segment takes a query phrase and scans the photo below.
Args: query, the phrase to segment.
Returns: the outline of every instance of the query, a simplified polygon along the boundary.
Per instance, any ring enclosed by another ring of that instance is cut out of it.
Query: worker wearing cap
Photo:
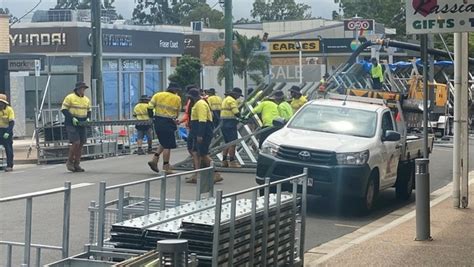
[[[89,98],[85,94],[85,90],[89,87],[83,82],[77,82],[72,93],[66,96],[62,104],[61,110],[65,118],[65,126],[70,143],[68,159],[66,165],[67,170],[74,172],[84,172],[84,169],[80,167],[80,162],[82,154],[82,146],[87,142],[86,127],[79,124],[80,122],[89,121],[91,114],[91,107]]]
[[[186,140],[188,153],[189,153],[191,157],[195,157],[193,155],[193,149],[194,145],[193,143],[194,139],[192,135],[190,121],[191,114],[192,108],[195,103],[195,100],[188,95],[189,91],[194,89],[195,90],[200,90],[194,85],[187,85],[185,88],[187,96],[187,99],[185,104],[184,113],[180,121],[179,120],[179,124],[184,124],[185,127],[187,131],[187,138]]]
[[[209,155],[209,149],[213,135],[213,121],[212,114],[209,103],[201,96],[200,91],[196,89],[193,89],[188,92],[188,96],[193,99],[195,103],[192,108],[190,121],[191,125],[191,130],[194,141],[193,142],[193,154],[194,168],[198,169],[202,167],[209,167],[212,160]],[[197,175],[193,175],[185,181],[188,183],[197,183]],[[219,173],[214,175],[214,182],[218,182],[223,180]]]
[[[286,122],[290,120],[290,119],[293,115],[293,110],[291,106],[285,99],[284,93],[280,90],[278,90],[273,93],[273,97],[275,102],[278,106],[278,108],[279,116],[285,120]]]
[[[7,100],[7,96],[4,94],[0,94],[0,143],[4,148],[6,153],[7,161],[7,165],[4,171],[7,172],[11,172],[13,169],[14,158],[13,143],[13,131],[15,115],[14,116],[14,111]]]
[[[207,100],[210,106],[211,111],[213,115],[213,122],[214,128],[217,128],[220,122],[220,118],[222,105],[222,98],[217,95],[216,96],[216,92],[214,88],[209,88],[211,89],[206,90],[206,92],[208,96]]]
[[[138,145],[137,154],[140,155],[144,155],[145,153],[142,148],[143,139],[146,135],[147,138],[148,148],[147,152],[150,153],[152,152],[152,130],[150,124],[139,124],[135,126],[137,133],[137,147]],[[150,117],[148,113],[148,109],[149,97],[146,95],[141,95],[140,102],[136,104],[133,110],[133,117],[140,121],[146,122],[150,121]]]
[[[221,115],[222,125],[221,129],[225,144],[238,139],[237,127],[238,121],[237,119],[241,117],[240,112],[238,108],[238,104],[237,100],[242,96],[242,90],[236,87],[229,92],[225,94],[225,97],[222,103],[221,111]],[[223,149],[223,155],[222,166],[225,167],[236,168],[240,168],[241,166],[235,159],[235,152],[236,144],[229,146]]]
[[[307,98],[306,97],[302,95],[300,87],[293,85],[290,89],[291,100],[290,104],[293,109],[294,114],[295,113],[307,102]]]
[[[382,85],[384,81],[382,66],[379,64],[376,58],[372,58],[371,60],[372,64],[370,71],[370,74],[372,79],[373,85],[373,89],[378,90],[382,89]]]
[[[269,98],[265,99],[259,103],[256,107],[251,110],[251,113],[256,114],[260,114],[263,123],[262,128],[266,128],[273,127],[273,120],[280,118],[279,110],[278,109],[278,105],[275,100],[275,96],[273,93]],[[270,134],[275,132],[271,130],[267,130],[259,136],[259,148],[261,148],[263,142]]]
[[[161,153],[163,153],[163,168],[166,173],[172,173],[170,164],[169,163],[171,150],[177,147],[175,135],[179,121],[177,120],[181,107],[181,99],[178,94],[180,90],[179,85],[171,81],[168,86],[167,91],[163,92],[159,92],[154,95],[148,105],[148,110],[149,116],[153,118],[155,130],[160,144],[157,151],[154,155],[152,160],[147,163],[154,172],[159,172],[158,164]]]

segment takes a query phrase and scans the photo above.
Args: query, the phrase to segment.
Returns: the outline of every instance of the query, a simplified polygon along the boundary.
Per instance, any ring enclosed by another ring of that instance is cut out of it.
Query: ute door
[[[397,170],[400,156],[401,140],[387,140],[386,137],[387,131],[397,131],[391,112],[388,110],[383,113],[381,123],[381,154],[382,162],[380,166],[380,184],[382,189],[393,186],[395,184],[397,177]]]

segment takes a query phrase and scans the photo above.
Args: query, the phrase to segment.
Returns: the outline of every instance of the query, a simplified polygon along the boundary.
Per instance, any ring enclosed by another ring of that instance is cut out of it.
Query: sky
[[[52,7],[56,4],[57,0],[0,0],[0,7],[7,8],[17,17],[21,16],[24,14],[39,2],[41,1],[41,4],[37,8],[45,10]],[[297,3],[306,3],[312,7],[312,16],[319,17],[330,18],[332,11],[337,9],[337,6],[334,4],[334,0],[296,0]],[[250,18],[250,11],[254,0],[233,0],[234,12],[234,18],[237,20],[243,17]],[[126,18],[130,18],[134,7],[135,0],[115,0],[115,5],[119,13],[123,15]],[[214,6],[219,0],[207,0],[207,2],[210,6]],[[219,5],[215,8],[218,9]]]

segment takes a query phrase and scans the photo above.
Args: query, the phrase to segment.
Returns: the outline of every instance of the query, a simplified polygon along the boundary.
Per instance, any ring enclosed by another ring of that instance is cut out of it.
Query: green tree
[[[260,21],[273,21],[290,20],[307,19],[311,18],[310,6],[305,4],[300,3],[296,3],[295,0],[255,0],[251,13],[252,18],[257,19]]]
[[[200,79],[200,75],[202,67],[200,59],[188,55],[184,55],[184,56],[180,58],[175,70],[168,78],[170,81],[178,83],[183,89],[186,85],[193,84],[199,84]]]
[[[207,27],[214,28],[219,28],[219,29],[224,27],[224,20],[223,22],[224,15],[222,12],[212,8],[203,0],[183,0],[183,1],[173,6],[173,13],[176,14],[180,18],[179,23],[181,25],[189,26],[191,21],[204,21]]]
[[[173,11],[170,5],[168,0],[136,0],[136,6],[133,11],[132,15],[132,19],[135,23],[140,24],[149,24],[153,25],[160,24],[179,24],[179,18]],[[176,4],[176,0],[173,0],[173,3]]]
[[[383,23],[386,27],[395,28],[397,32],[396,36],[400,39],[405,39],[406,26],[405,23],[405,1],[401,0],[394,0],[390,1],[382,0],[334,0],[335,3],[339,4],[339,8],[343,14],[337,12],[333,12],[333,17],[350,18],[357,16],[369,19],[374,19],[376,22]]]
[[[258,23],[260,22],[254,19],[244,18],[240,18],[239,20],[235,21],[235,24],[247,24],[254,23]]]
[[[257,83],[257,84],[263,82],[263,77],[267,72],[269,57],[257,52],[260,48],[261,41],[259,36],[254,36],[249,38],[234,31],[235,40],[235,44],[233,47],[233,69],[235,74],[244,79],[244,86],[246,91],[248,84],[248,77]],[[224,47],[220,47],[213,53],[213,61],[216,62],[225,55]],[[218,75],[218,82],[221,83],[225,76],[225,66],[220,68]]]

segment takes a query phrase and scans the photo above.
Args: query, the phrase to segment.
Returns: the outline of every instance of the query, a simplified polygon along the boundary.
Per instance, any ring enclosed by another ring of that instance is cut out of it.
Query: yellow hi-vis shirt
[[[293,109],[293,112],[295,112],[301,108],[307,101],[307,99],[306,97],[302,95],[301,97],[297,99],[295,98],[292,99],[290,104]]]
[[[181,97],[176,94],[169,92],[159,92],[154,95],[148,105],[148,109],[154,109],[154,115],[160,117],[170,118],[174,119],[178,118],[179,112],[181,108]]]
[[[213,118],[212,117],[212,113],[208,104],[205,100],[201,99],[202,100],[199,100],[193,105],[191,113],[191,121],[206,122],[212,122]]]
[[[372,65],[372,67],[370,71],[372,79],[373,78],[379,78],[379,81],[382,82],[384,81],[382,66],[379,64],[377,64],[377,66]]]
[[[261,114],[263,125],[265,127],[269,127],[273,126],[273,120],[278,118],[280,117],[278,109],[278,105],[274,102],[270,100],[265,100],[261,102],[252,110],[252,113],[257,114]]]
[[[61,110],[68,110],[71,114],[74,117],[83,119],[87,118],[87,113],[91,111],[91,107],[89,98],[86,96],[82,96],[84,97],[79,96],[75,93],[70,93],[72,94],[67,95],[64,100],[62,104]]]
[[[150,119],[148,113],[148,103],[137,103],[139,104],[135,105],[133,112],[133,116],[136,117],[137,120],[148,120]]]
[[[221,119],[236,119],[235,115],[239,113],[238,107],[238,103],[236,99],[235,99],[231,96],[226,96],[223,101],[222,103],[221,114]]]
[[[212,95],[214,96],[209,96],[207,99],[208,102],[211,110],[213,111],[217,111],[221,110],[222,106],[222,98],[216,95]]]
[[[284,101],[278,105],[278,109],[280,117],[281,117],[286,121],[288,121],[293,115],[293,110],[291,106],[288,102]]]
[[[4,128],[5,129],[9,127],[9,122],[14,120],[15,118],[14,111],[10,106],[6,106],[6,108],[2,110],[0,110],[0,128]]]

